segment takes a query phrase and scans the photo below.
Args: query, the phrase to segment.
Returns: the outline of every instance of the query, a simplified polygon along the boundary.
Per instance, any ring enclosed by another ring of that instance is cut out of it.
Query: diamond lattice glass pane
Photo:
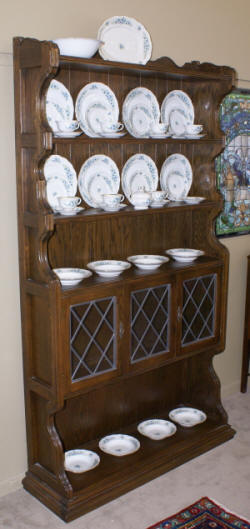
[[[70,324],[71,334],[70,338],[71,368],[71,375],[72,381],[80,380],[86,378],[108,371],[116,369],[116,349],[115,326],[115,298],[110,297],[85,303],[79,305],[71,306],[70,313]]]
[[[131,363],[137,362],[146,358],[151,357],[169,350],[168,340],[170,289],[170,285],[163,285],[157,287],[136,291],[131,293]]]
[[[183,299],[182,322],[182,345],[198,342],[208,338],[214,336],[214,320],[216,291],[216,274],[210,274],[212,275],[203,276],[187,280],[183,282]]]

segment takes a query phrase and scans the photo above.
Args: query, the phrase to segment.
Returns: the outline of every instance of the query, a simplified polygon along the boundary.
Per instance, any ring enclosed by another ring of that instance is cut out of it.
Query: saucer
[[[175,425],[171,422],[166,420],[158,419],[150,419],[152,420],[147,420],[140,423],[137,428],[140,433],[145,436],[151,439],[156,440],[161,440],[171,436],[175,434],[177,429]]]
[[[127,204],[121,204],[117,207],[114,207],[106,205],[102,205],[100,206],[104,211],[111,212],[116,212],[127,207]]]
[[[168,203],[170,201],[167,199],[166,199],[159,201],[155,201],[151,202],[150,207],[155,208],[162,207]]]
[[[79,206],[73,209],[66,209],[54,208],[54,212],[57,214],[59,214],[65,216],[71,216],[75,215],[79,213],[85,209],[84,207]]]
[[[140,447],[140,442],[134,437],[128,435],[120,434],[112,434],[114,435],[109,435],[101,439],[99,443],[99,447],[102,451],[112,455],[120,457],[131,454],[137,451]]]
[[[100,457],[94,452],[88,450],[80,449],[70,450],[65,453],[65,461],[64,466],[65,470],[76,473],[80,473],[88,471],[96,467],[100,462]]]
[[[172,410],[169,414],[170,419],[184,427],[191,427],[201,423],[205,422],[207,418],[206,414],[203,411],[189,407],[182,407]]]
[[[79,130],[75,131],[65,131],[59,132],[61,131],[55,132],[54,133],[54,137],[61,138],[74,138],[80,136],[83,132],[82,130]]]
[[[104,132],[100,134],[100,137],[107,138],[119,138],[124,136],[128,133],[125,131],[121,131],[119,132],[114,132],[104,133]]]
[[[155,139],[162,139],[170,137],[172,135],[169,133],[149,133],[149,137]]]

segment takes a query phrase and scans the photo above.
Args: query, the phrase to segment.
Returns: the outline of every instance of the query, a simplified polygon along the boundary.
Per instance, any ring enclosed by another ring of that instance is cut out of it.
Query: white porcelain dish
[[[181,407],[179,408],[173,409],[169,414],[170,419],[184,427],[192,427],[198,424],[205,422],[207,418],[206,414],[202,411],[201,410],[189,407]]]
[[[167,199],[163,199],[165,200],[160,200],[151,202],[150,207],[155,208],[163,207],[170,201]]]
[[[143,134],[142,137],[147,136],[149,136],[150,126],[151,121],[159,122],[160,118],[160,110],[158,100],[152,91],[144,87],[136,87],[128,93],[124,101],[122,109],[122,118],[126,128],[131,135],[135,137],[141,137],[139,134]],[[132,121],[131,116],[135,111],[135,122]],[[143,123],[143,127],[141,124],[141,129],[140,131],[139,123],[140,119]]]
[[[73,100],[70,93],[63,83],[53,79],[50,84],[47,91],[45,100],[46,104],[46,114],[47,120],[51,128],[54,132],[58,132],[58,128],[57,121],[72,121],[74,113],[74,107]]]
[[[161,108],[161,121],[169,126],[170,122],[170,114],[173,110],[177,110],[181,111],[185,118],[188,123],[193,124],[194,122],[194,109],[192,101],[188,95],[184,91],[180,90],[173,90],[166,95],[162,103]]]
[[[71,286],[75,285],[79,283],[83,280],[91,276],[93,274],[88,270],[77,268],[54,268],[53,270],[60,280],[61,284],[64,286]]]
[[[160,173],[160,181],[161,189],[166,191],[169,199],[175,201],[181,200],[188,195],[188,193],[192,184],[193,176],[192,168],[190,162],[184,155],[176,153],[167,157],[162,166]]]
[[[58,198],[61,196],[71,196],[71,187],[69,183],[65,178],[61,178],[58,176],[53,176],[55,177],[50,177],[46,182],[46,194],[48,203],[55,213],[59,209],[59,205]]]
[[[76,172],[72,164],[66,158],[59,155],[50,155],[47,159],[44,165],[44,175],[47,182],[51,178],[56,178],[63,180],[67,182],[68,191],[65,196],[75,196],[77,189],[77,181]]]
[[[81,167],[78,178],[78,185],[82,198],[89,206],[97,208],[102,206],[103,201],[103,195],[107,193],[118,193],[120,185],[120,176],[118,168],[114,161],[110,157],[103,155],[94,155],[86,160]]]
[[[156,440],[161,440],[171,436],[175,434],[177,429],[175,425],[171,422],[166,420],[160,419],[150,419],[140,423],[137,428],[140,433],[145,436],[151,439]]]
[[[60,55],[70,56],[84,58],[90,58],[94,56],[98,49],[101,43],[100,40],[89,38],[60,38],[52,41],[58,45],[60,53]]]
[[[115,207],[104,204],[103,204],[99,207],[105,211],[110,212],[116,212],[121,210],[127,207],[127,205],[125,204],[119,204],[119,205]]]
[[[176,137],[185,137],[186,131],[187,126],[189,122],[188,121],[187,113],[181,109],[174,109],[170,112],[169,117],[169,127],[172,134]]]
[[[153,270],[158,268],[163,264],[164,264],[169,261],[169,258],[159,255],[133,255],[135,256],[130,256],[126,259],[137,267],[141,269],[148,270]]]
[[[196,197],[188,196],[183,198],[183,201],[188,204],[198,204],[205,200],[205,198],[203,197],[198,197],[198,196]]]
[[[99,455],[94,452],[88,450],[80,449],[75,449],[77,450],[72,450],[65,452],[65,459],[64,466],[65,470],[76,473],[80,473],[88,471],[93,469],[100,464],[100,459]]]
[[[83,132],[82,130],[80,130],[75,131],[67,131],[63,132],[57,131],[59,132],[54,132],[54,137],[63,138],[70,138],[68,139],[74,138],[80,136]]]
[[[103,260],[101,261],[96,261],[88,263],[87,266],[89,269],[93,271],[98,275],[105,277],[114,277],[118,276],[126,270],[130,268],[131,264],[125,261],[111,260]]]
[[[72,216],[76,215],[84,210],[84,208],[80,206],[78,206],[73,209],[68,209],[68,210],[64,208],[63,209],[57,208],[54,209],[55,213],[65,216]]]
[[[151,192],[156,190],[158,185],[158,171],[156,165],[152,159],[152,158],[145,154],[135,154],[129,158],[123,167],[122,172],[121,178],[122,184],[122,188],[125,195],[129,201],[132,194],[137,192],[142,189],[147,192]]]
[[[184,262],[190,262],[194,260],[203,255],[204,255],[204,251],[195,249],[183,248],[180,248],[176,249],[170,249],[165,252],[171,257],[177,261]]]
[[[102,58],[106,60],[133,63],[146,64],[151,57],[152,49],[152,45],[150,36],[143,25],[135,19],[127,16],[114,16],[104,21],[98,31],[98,39],[104,43],[99,47],[99,52]]]
[[[123,434],[115,434],[104,437],[100,440],[99,444],[99,448],[105,453],[120,457],[131,454],[137,451],[140,447],[140,442],[135,437]]]
[[[90,82],[82,88],[77,96],[75,107],[76,116],[82,130],[90,137],[99,137],[100,133],[100,121],[104,115],[107,117],[112,118],[115,123],[118,121],[119,113],[119,108],[117,99],[113,91],[106,84],[99,82]],[[93,131],[89,122],[91,119],[91,123],[98,127],[97,132]],[[94,115],[90,118],[90,112]]]

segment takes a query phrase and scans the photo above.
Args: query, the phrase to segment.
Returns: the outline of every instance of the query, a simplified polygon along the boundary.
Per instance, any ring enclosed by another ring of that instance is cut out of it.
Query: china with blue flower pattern
[[[101,130],[100,123],[104,116],[112,119],[114,123],[118,123],[119,111],[118,102],[114,93],[108,86],[100,82],[92,82],[84,86],[79,93],[76,100],[75,110],[77,119],[83,132],[90,137],[99,137]]]
[[[81,167],[78,178],[78,185],[82,198],[89,206],[97,208],[102,206],[103,200],[103,194],[108,193],[113,194],[118,192],[120,185],[120,180],[119,169],[113,160],[109,157],[105,155],[94,155],[86,160]]]
[[[152,158],[145,154],[139,154],[139,153],[130,157],[125,164],[122,170],[122,174],[121,178],[122,182],[122,188],[124,193],[129,201],[132,194],[139,191],[143,188],[145,192],[151,192],[156,190],[158,185],[158,171],[156,165],[152,159]]]
[[[166,191],[167,195],[170,200],[177,201],[181,200],[188,195],[192,182],[193,174],[191,165],[188,159],[182,154],[177,153],[167,157],[162,166],[160,174],[160,181],[161,189]]]
[[[47,120],[51,128],[54,132],[58,132],[58,127],[57,122],[64,121],[72,122],[74,113],[74,107],[73,100],[70,93],[63,83],[53,79],[50,84],[46,94],[46,114]]]
[[[128,455],[137,451],[140,447],[140,442],[134,437],[128,435],[122,434],[113,434],[105,437],[100,440],[99,444],[99,448],[103,451],[114,456],[123,456]]]
[[[161,108],[161,119],[164,124],[170,125],[170,113],[174,110],[178,110],[185,118],[187,123],[194,124],[194,109],[193,104],[189,96],[184,91],[180,90],[173,90],[166,95],[162,103]]]
[[[138,123],[141,117],[142,122],[149,120],[158,123],[160,119],[160,111],[159,104],[156,97],[152,91],[144,87],[136,87],[129,92],[126,97],[123,104],[122,111],[122,115],[123,121],[128,131],[132,136],[136,137],[140,137],[140,129],[136,129],[132,121],[132,117],[134,111],[139,114]],[[148,129],[148,134],[149,136],[150,124],[149,122]]]
[[[77,181],[76,172],[74,168],[70,162],[65,158],[59,155],[50,155],[47,159],[44,165],[44,174],[46,182],[46,186],[47,198],[48,202],[53,209],[59,208],[59,206],[57,198],[60,196],[75,196],[77,189]]]
[[[150,36],[143,25],[134,18],[123,16],[114,16],[104,21],[98,31],[98,38],[102,43],[99,49],[100,56],[105,60],[133,63],[146,64],[151,57],[152,49],[152,45]]]

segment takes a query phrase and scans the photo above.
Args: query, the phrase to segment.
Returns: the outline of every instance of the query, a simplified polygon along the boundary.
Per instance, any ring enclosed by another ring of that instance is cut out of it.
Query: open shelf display
[[[162,58],[143,66],[111,62],[96,58],[90,60],[61,57],[55,43],[17,37],[14,42],[17,178],[22,321],[29,468],[22,484],[65,521],[69,521],[231,438],[234,434],[220,400],[220,383],[213,369],[212,357],[224,350],[228,275],[228,252],[215,236],[213,223],[222,206],[222,200],[216,189],[214,158],[223,150],[224,141],[218,122],[219,103],[233,86],[235,74],[231,68],[193,62],[178,68],[169,58]],[[94,154],[105,154],[114,160],[120,171],[129,157],[137,153],[145,153],[153,159],[159,171],[165,159],[173,153],[185,154],[193,168],[193,182],[189,195],[205,197],[205,201],[195,205],[169,202],[164,208],[136,210],[131,206],[114,213],[93,209],[83,202],[84,210],[76,216],[64,217],[53,213],[46,199],[46,184],[43,173],[44,162],[52,154],[58,154],[68,159],[78,173],[84,161]],[[133,138],[128,134],[120,139],[90,138],[85,135],[71,139],[55,138],[47,122],[45,106],[46,91],[53,77],[65,84],[74,100],[82,87],[89,82],[98,81],[109,85],[117,96],[120,110],[127,93],[137,86],[145,86],[154,92],[160,104],[169,90],[180,89],[188,93],[194,104],[196,121],[204,126],[206,136],[198,140]],[[93,275],[73,288],[63,287],[52,269],[60,267],[86,268],[88,262],[100,259],[123,259],[136,254],[165,254],[166,250],[178,247],[198,248],[204,251],[204,256],[191,263],[182,264],[171,260],[153,272],[132,267],[117,278],[107,279]],[[192,428],[177,427],[176,435],[159,441],[146,438],[137,431],[138,422],[151,418],[167,418],[170,410],[181,405],[195,407],[207,413],[207,421]],[[123,433],[135,436],[142,443],[138,452],[120,458],[103,453],[98,446],[100,438],[111,433]],[[78,447],[93,450],[100,455],[100,464],[90,471],[77,474],[64,470],[64,452]]]

